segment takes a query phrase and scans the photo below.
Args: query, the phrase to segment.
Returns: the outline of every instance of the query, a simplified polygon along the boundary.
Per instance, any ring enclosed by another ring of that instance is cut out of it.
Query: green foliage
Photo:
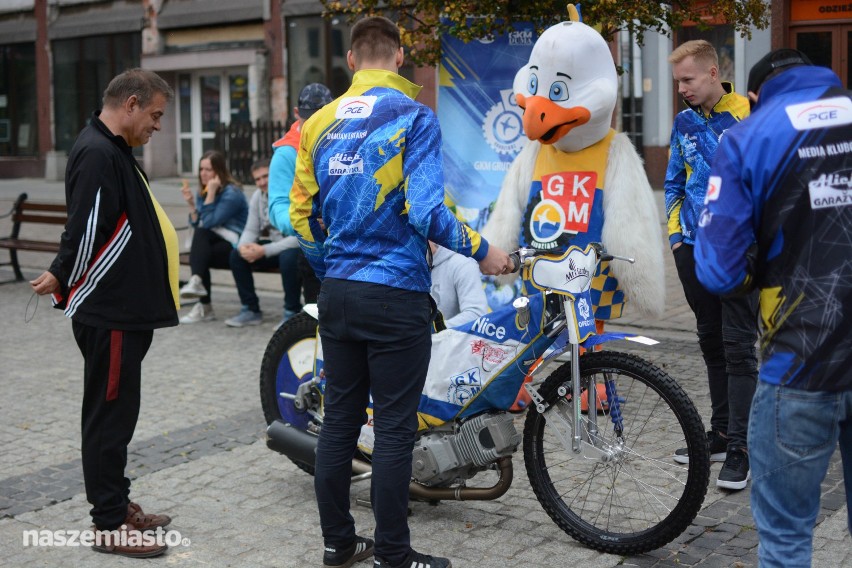
[[[539,32],[554,24],[568,19],[566,2],[547,0],[517,1],[481,0],[474,2],[439,2],[428,0],[360,0],[342,1],[322,0],[325,16],[343,15],[350,23],[365,15],[383,15],[397,22],[401,29],[408,60],[414,64],[428,66],[437,64],[440,59],[440,36],[446,33],[466,42],[509,31],[514,22],[534,22]],[[630,31],[641,44],[645,30],[668,34],[686,21],[697,22],[700,28],[707,28],[712,17],[720,18],[734,26],[736,33],[749,38],[751,26],[762,30],[769,25],[769,0],[682,0],[669,3],[636,2],[620,0],[586,0],[580,3],[584,22],[599,29],[604,37],[609,40],[619,31]]]

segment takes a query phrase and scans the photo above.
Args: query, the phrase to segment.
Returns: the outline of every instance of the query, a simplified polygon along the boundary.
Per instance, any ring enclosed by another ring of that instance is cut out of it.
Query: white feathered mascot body
[[[482,232],[486,240],[506,250],[516,250],[519,245],[552,250],[570,243],[582,246],[590,242],[602,242],[610,253],[636,258],[635,265],[620,260],[604,265],[594,279],[592,294],[596,320],[619,318],[626,300],[645,315],[660,316],[664,306],[663,244],[656,204],[640,158],[626,135],[609,128],[617,99],[618,79],[609,46],[597,31],[577,21],[559,23],[544,32],[534,46],[528,64],[517,72],[512,90],[520,107],[524,109],[523,127],[530,141],[513,162],[505,177],[492,213]]]

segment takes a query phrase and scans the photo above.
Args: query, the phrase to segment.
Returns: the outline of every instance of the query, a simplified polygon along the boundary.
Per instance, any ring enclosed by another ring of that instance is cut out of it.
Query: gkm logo
[[[448,402],[462,406],[471,400],[482,388],[479,368],[475,367],[450,377],[449,381],[450,385],[447,394]]]
[[[499,154],[513,157],[518,154],[525,144],[526,138],[523,134],[522,118],[523,112],[517,105],[512,89],[500,91],[501,100],[492,106],[485,116],[482,124],[483,132],[486,141],[493,150]]]
[[[373,108],[377,98],[376,96],[360,96],[358,97],[348,97],[341,99],[336,110],[335,118],[340,119],[367,118],[372,114]]]
[[[542,192],[545,199],[553,200],[561,207],[564,213],[564,231],[575,232],[584,232],[588,230],[593,202],[595,195],[597,176],[596,172],[562,172],[554,174],[542,176]]]
[[[722,180],[720,176],[710,176],[704,202],[705,205],[712,201],[716,201],[719,197],[720,192],[722,183]]]
[[[545,199],[538,203],[533,210],[529,226],[532,237],[538,242],[543,243],[548,243],[555,240],[562,234],[562,230],[565,224],[565,220],[563,211],[555,201]]]

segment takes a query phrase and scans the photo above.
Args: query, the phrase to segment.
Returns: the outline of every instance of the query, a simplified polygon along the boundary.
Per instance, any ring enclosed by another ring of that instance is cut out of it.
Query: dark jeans
[[[754,292],[746,296],[721,298],[707,291],[696,277],[693,245],[682,244],[673,254],[677,269],[687,301],[696,317],[699,344],[707,367],[711,406],[711,428],[728,437],[728,449],[747,447],[748,416],[757,381],[757,359],[756,355],[758,294]]]
[[[317,302],[321,284],[305,256],[300,249],[298,261],[298,266],[300,277],[302,282],[302,286],[305,303],[309,304]]]
[[[73,321],[72,328],[75,339],[84,359],[84,382],[82,412],[82,465],[87,499],[93,506],[90,513],[97,529],[113,530],[119,527],[126,517],[129,500],[130,481],[125,475],[127,460],[127,447],[133,436],[140,408],[141,363],[152,341],[153,330],[125,331],[96,328]]]
[[[230,266],[242,305],[254,312],[260,312],[259,301],[255,289],[252,271],[277,267],[280,271],[284,296],[284,309],[294,312],[301,311],[301,301],[300,280],[297,263],[300,252],[298,248],[283,250],[278,256],[270,257],[263,257],[251,263],[242,258],[237,249],[232,249],[230,255]]]
[[[351,463],[361,428],[367,420],[366,409],[372,392],[375,441],[372,462],[371,498],[375,520],[375,557],[399,564],[410,551],[410,535],[407,519],[413,447],[418,424],[416,412],[424,384],[431,353],[431,322],[434,312],[428,293],[409,291],[376,284],[325,278],[319,294],[319,326],[324,356],[325,386],[325,416],[317,447],[315,485],[323,537],[326,545],[341,547],[351,544],[355,537],[354,521],[349,510]]]
[[[211,288],[211,268],[229,269],[229,259],[233,246],[227,241],[212,231],[201,227],[195,227],[193,235],[190,252],[190,266],[192,275],[198,275],[209,295]],[[207,304],[211,303],[210,295],[199,298],[200,303]]]

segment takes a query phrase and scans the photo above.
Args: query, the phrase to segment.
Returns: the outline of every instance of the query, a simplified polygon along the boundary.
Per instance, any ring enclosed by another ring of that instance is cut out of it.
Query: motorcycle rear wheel
[[[540,392],[551,408],[542,415],[531,405],[525,421],[523,443],[526,471],[535,495],[547,513],[559,527],[576,540],[596,550],[621,555],[639,554],[661,547],[680,535],[692,522],[701,508],[709,482],[709,457],[703,423],[695,406],[674,379],[660,369],[634,355],[608,351],[584,354],[580,360],[581,385],[587,390],[593,380],[597,386],[608,377],[615,379],[623,420],[622,449],[612,461],[585,458],[563,444],[556,432],[556,411],[570,421],[573,411],[571,396],[571,364],[567,363],[555,370],[543,383]],[[583,413],[583,440],[595,439],[600,448],[611,449],[618,441],[611,415],[611,404],[597,403],[597,436],[588,432],[588,413]],[[672,460],[675,449],[688,447],[690,459],[686,466]]]
[[[317,334],[317,320],[304,313],[300,313],[283,324],[274,334],[268,343],[262,359],[260,373],[260,395],[262,408],[266,422],[270,424],[275,420],[281,420],[297,428],[318,435],[320,424],[309,414],[297,411],[292,400],[281,397],[279,393],[295,394],[299,385],[313,378],[313,373],[315,362]],[[290,460],[308,474],[314,475],[314,468],[296,460]]]

